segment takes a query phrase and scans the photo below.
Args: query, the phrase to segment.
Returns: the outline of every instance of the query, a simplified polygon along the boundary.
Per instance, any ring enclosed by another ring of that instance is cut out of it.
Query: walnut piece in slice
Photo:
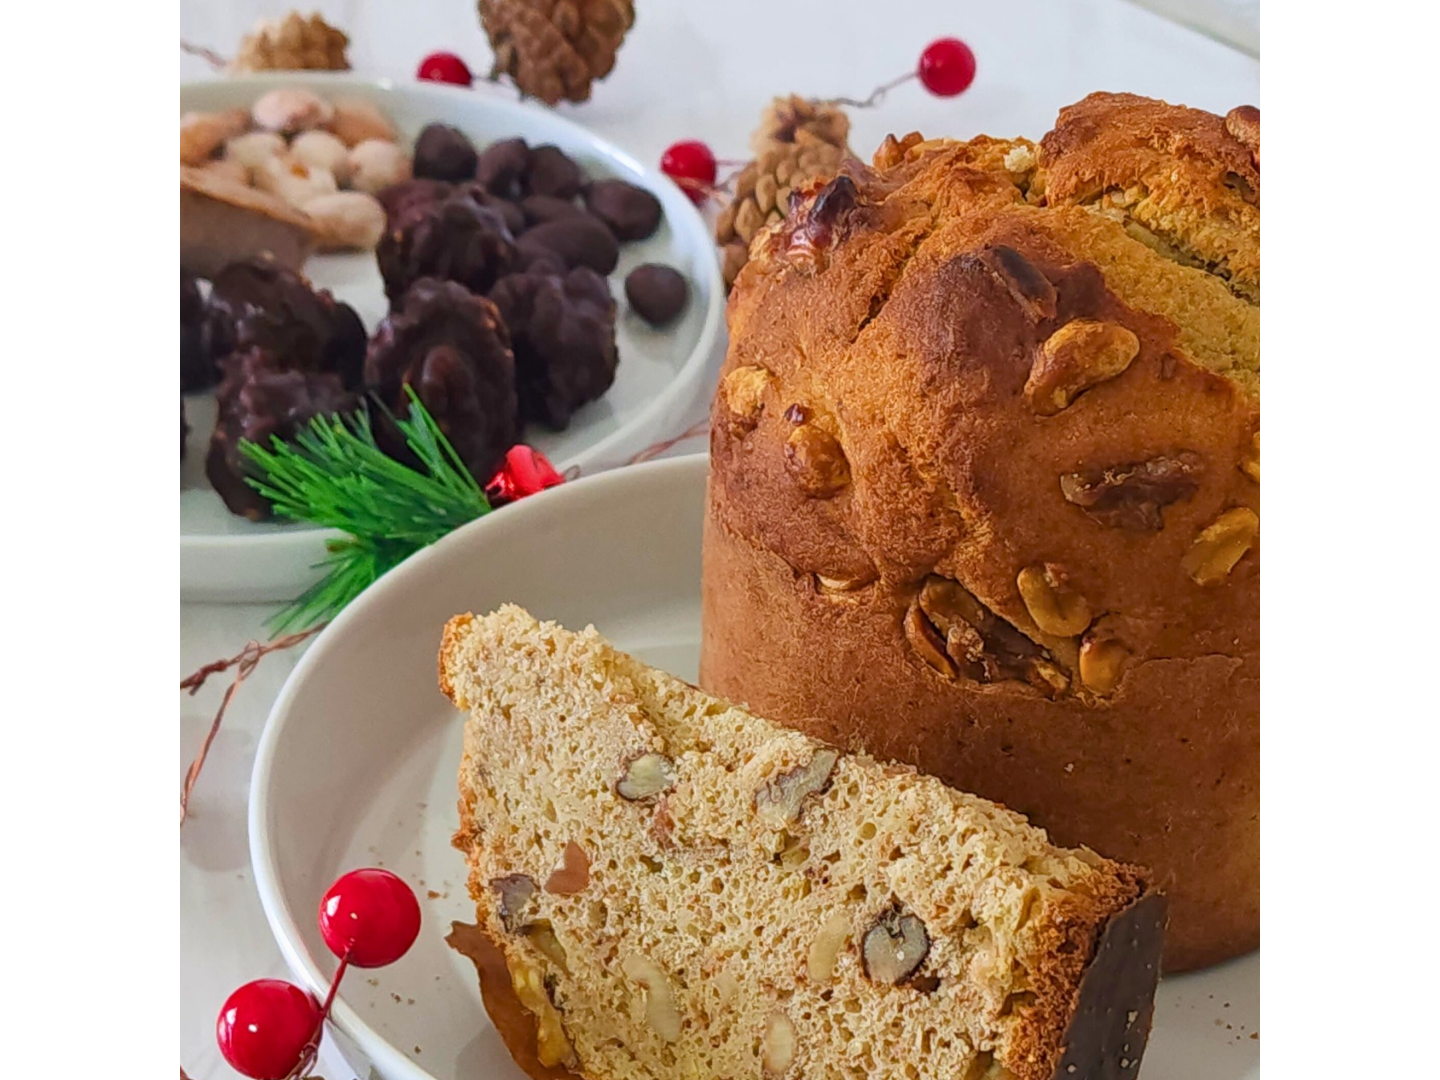
[[[922,920],[911,913],[902,912],[898,907],[892,907],[883,913],[863,938],[861,951],[864,972],[871,980],[890,985],[897,985],[913,977],[928,955],[930,944],[927,931]]]
[[[562,856],[562,863],[554,870],[546,881],[544,888],[547,893],[565,896],[574,895],[584,890],[590,879],[590,861],[583,847],[573,840],[568,842]]]
[[[799,820],[805,799],[823,793],[829,787],[834,769],[839,759],[838,751],[823,747],[813,755],[809,762],[779,775],[763,784],[754,796],[756,812],[770,827],[779,828]]]
[[[499,914],[506,931],[516,933],[529,923],[534,910],[534,899],[538,890],[534,880],[523,874],[512,874],[492,880],[489,886],[499,897]]]
[[[643,801],[652,799],[675,786],[674,764],[671,759],[661,754],[652,752],[640,755],[630,760],[616,786],[617,793],[623,798],[630,801]]]
[[[666,1043],[677,1042],[682,1032],[682,1021],[668,977],[652,960],[640,954],[632,953],[625,956],[621,965],[625,977],[639,986],[643,996],[646,1021]]]

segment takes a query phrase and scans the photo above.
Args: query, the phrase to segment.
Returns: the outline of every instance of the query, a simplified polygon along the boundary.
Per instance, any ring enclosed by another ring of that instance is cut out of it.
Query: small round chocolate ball
[[[474,177],[478,157],[475,148],[468,138],[456,128],[440,123],[431,123],[422,130],[415,143],[413,162],[413,175],[417,178],[457,182]]]
[[[684,276],[669,266],[651,263],[638,266],[628,274],[625,280],[625,294],[632,310],[648,323],[657,327],[667,324],[675,319],[685,307],[688,299],[688,283]]]
[[[593,182],[585,191],[585,203],[590,212],[602,221],[619,241],[633,241],[648,238],[657,230],[662,219],[662,208],[658,199],[649,191],[622,180],[611,179]]]

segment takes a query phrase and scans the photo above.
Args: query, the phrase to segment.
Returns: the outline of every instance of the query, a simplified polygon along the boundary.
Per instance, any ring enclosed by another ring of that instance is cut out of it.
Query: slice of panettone
[[[532,1076],[600,1079],[692,1077],[897,1077],[977,1080],[1134,1077],[1148,1033],[1164,923],[1164,899],[1146,888],[1143,872],[1083,850],[1059,850],[1018,815],[913,771],[832,747],[767,722],[613,649],[592,629],[573,633],[510,605],[488,616],[459,615],[446,626],[439,660],[441,689],[467,712],[456,844],[466,855],[478,927],[459,927],[451,942],[477,959],[488,1009],[516,1059]]]

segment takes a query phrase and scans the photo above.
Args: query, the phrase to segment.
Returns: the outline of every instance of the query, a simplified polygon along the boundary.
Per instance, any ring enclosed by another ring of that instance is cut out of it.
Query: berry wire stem
[[[348,951],[340,960],[321,1006],[321,1018],[314,1034],[303,1050],[301,1057],[295,1068],[287,1075],[286,1080],[300,1080],[309,1075],[309,1071],[317,1061],[319,1047],[322,1040],[325,1022],[329,1017],[330,1011],[341,980],[349,965],[350,957]]]
[[[235,667],[235,673],[231,683],[226,689],[206,736],[186,773],[180,800],[180,824],[185,822],[190,797],[230,703],[239,687],[254,670],[265,655],[295,646],[323,629],[324,622],[304,630],[263,644],[255,640],[249,641],[241,651],[232,657],[211,662],[203,666],[180,683],[180,688],[194,696],[210,677]]]
[[[227,59],[210,48],[192,43],[181,39],[180,44],[181,51],[187,54],[196,56],[204,60],[217,70],[223,69],[230,63]]]
[[[869,108],[879,104],[890,90],[894,89],[918,77],[918,71],[911,71],[895,79],[876,88],[869,97],[863,100],[859,100],[846,97],[838,97],[827,99],[822,103],[832,105],[842,105],[857,108]]]

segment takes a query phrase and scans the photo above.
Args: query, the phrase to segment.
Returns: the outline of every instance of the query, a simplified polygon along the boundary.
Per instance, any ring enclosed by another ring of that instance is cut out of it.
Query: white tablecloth
[[[742,157],[763,105],[778,92],[865,97],[872,87],[912,68],[923,45],[937,36],[962,36],[978,55],[978,78],[970,91],[955,100],[934,99],[912,84],[894,91],[880,108],[854,115],[853,146],[874,147],[890,131],[966,136],[980,132],[1037,135],[1048,129],[1058,108],[1094,89],[1128,90],[1223,112],[1238,103],[1258,102],[1258,61],[1122,0],[1034,0],[960,5],[940,0],[826,0],[825,4],[735,0],[722,4],[680,0],[637,0],[638,18],[612,74],[587,105],[563,107],[575,118],[648,162],[679,137],[704,138],[721,157]],[[181,832],[182,1064],[195,1080],[233,1076],[214,1048],[214,1020],[225,995],[250,978],[286,974],[255,895],[248,859],[245,806],[254,747],[271,702],[294,662],[292,653],[269,656],[238,694],[191,802],[191,817]],[[352,35],[351,62],[359,73],[409,79],[420,57],[439,48],[459,52],[483,73],[490,56],[471,3],[460,0],[404,4],[380,0],[326,0],[317,9]],[[267,608],[183,604],[181,611],[181,675],[262,636]],[[253,0],[182,0],[181,37],[228,55],[255,19],[284,9]],[[181,773],[204,735],[226,679],[181,703]],[[1205,11],[1255,7],[1241,0],[1163,0],[1203,20]],[[180,60],[183,79],[210,77],[205,63],[189,55]],[[676,417],[677,433],[699,414]],[[676,450],[704,449],[700,439]]]

